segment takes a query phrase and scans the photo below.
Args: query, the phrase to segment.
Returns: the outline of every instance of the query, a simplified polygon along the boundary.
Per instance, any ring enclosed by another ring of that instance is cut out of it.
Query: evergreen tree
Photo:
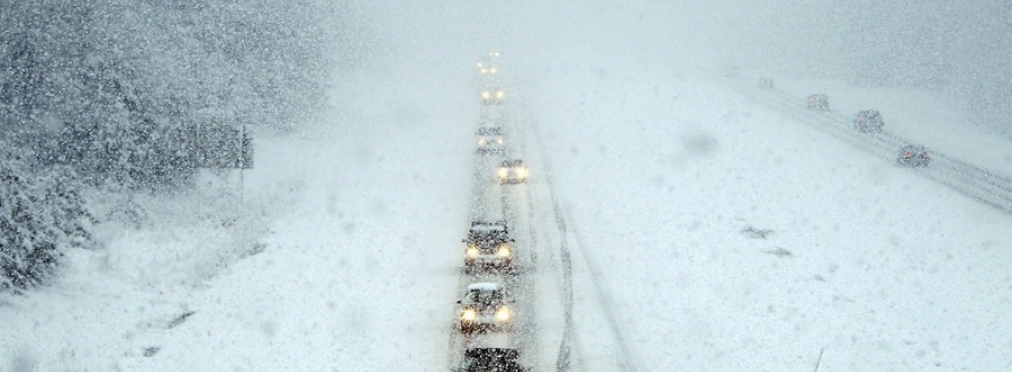
[[[7,158],[0,160],[0,289],[16,293],[42,283],[53,274],[59,260],[67,249],[73,247],[89,247],[92,243],[89,227],[91,219],[77,190],[79,186],[73,182],[66,169],[55,169],[41,172],[35,171],[29,172],[25,163],[17,159],[11,159],[8,151]]]

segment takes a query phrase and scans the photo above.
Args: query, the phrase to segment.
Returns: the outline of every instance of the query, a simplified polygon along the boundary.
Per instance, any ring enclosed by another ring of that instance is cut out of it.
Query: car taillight
[[[913,155],[909,152],[906,152],[905,155],[905,157],[909,157],[908,158],[912,156]]]
[[[925,152],[924,155],[925,158],[930,157],[930,153],[929,152]]]

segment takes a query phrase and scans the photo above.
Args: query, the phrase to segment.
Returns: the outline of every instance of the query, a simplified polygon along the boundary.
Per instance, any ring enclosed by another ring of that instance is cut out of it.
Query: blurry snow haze
[[[510,1],[453,1],[372,5],[386,42],[408,48],[415,57],[430,56],[432,66],[459,64],[460,59],[471,61],[475,52],[497,47],[516,55],[509,62],[527,64],[526,70],[535,71],[551,68],[594,68],[606,73],[608,63],[630,63],[692,67],[738,66],[745,72],[774,77],[843,79],[859,86],[883,86],[927,89],[947,94],[972,113],[971,122],[1012,134],[1012,99],[1008,88],[1012,83],[1012,3],[1003,0],[955,1],[933,0],[920,1],[910,0],[887,1],[859,0],[843,2],[813,0],[683,1],[585,1],[576,3],[514,0]]]

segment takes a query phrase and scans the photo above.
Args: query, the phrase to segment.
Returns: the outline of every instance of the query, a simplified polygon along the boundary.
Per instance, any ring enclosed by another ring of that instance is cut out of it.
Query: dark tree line
[[[23,289],[41,281],[57,262],[63,249],[88,242],[86,204],[80,197],[83,186],[103,190],[169,190],[185,186],[193,173],[193,144],[188,142],[187,129],[198,125],[243,126],[262,132],[288,132],[307,120],[323,105],[333,40],[338,31],[331,21],[341,10],[323,0],[200,0],[137,1],[133,0],[0,0],[0,164],[0,287]]]

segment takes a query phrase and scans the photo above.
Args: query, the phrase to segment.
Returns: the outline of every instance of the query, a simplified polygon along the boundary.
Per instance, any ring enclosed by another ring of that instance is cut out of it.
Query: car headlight
[[[487,144],[487,140],[484,138],[480,138],[478,141],[479,146],[485,146]]]
[[[466,250],[466,256],[470,258],[476,258],[478,257],[480,252],[478,248],[474,246],[469,246]]]
[[[516,171],[518,178],[524,179],[522,178],[527,178],[528,174],[528,170],[525,168],[518,168]]]
[[[487,71],[491,74],[496,74],[498,71],[498,69],[494,67],[491,68]]]
[[[484,67],[482,62],[477,62],[477,67],[480,68]]]
[[[498,172],[497,173],[499,178],[507,178],[508,174],[509,173],[507,168],[499,168]]]
[[[511,253],[509,246],[505,244],[501,244],[498,248],[496,252],[496,255],[503,258],[509,257]]]
[[[485,74],[489,73],[489,69],[485,68],[481,68],[480,71],[481,74]]]
[[[501,306],[496,312],[494,316],[497,321],[501,322],[505,322],[509,321],[512,317],[512,313],[507,306]]]
[[[501,99],[502,99],[506,96],[505,95],[504,91],[497,91],[496,94],[496,98]]]
[[[483,91],[481,94],[481,96],[483,99],[487,99],[491,98],[491,92],[487,91]]]
[[[465,321],[473,321],[477,319],[477,315],[478,315],[477,311],[471,308],[466,308],[462,311],[461,315],[461,319]]]
[[[504,140],[501,138],[497,140],[497,143],[500,145],[504,144]]]

